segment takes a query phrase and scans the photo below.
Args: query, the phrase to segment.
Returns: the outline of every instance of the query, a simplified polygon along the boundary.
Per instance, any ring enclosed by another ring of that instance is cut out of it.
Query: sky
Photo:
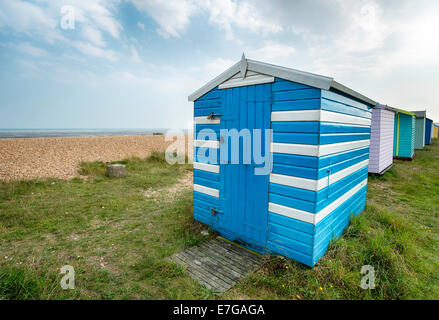
[[[192,120],[192,103],[187,101],[187,96],[239,60],[243,52],[249,58],[328,76],[378,102],[407,110],[427,110],[427,116],[439,123],[439,101],[437,94],[439,79],[439,1],[435,0],[280,0],[276,1],[256,0],[249,1],[215,0],[68,0],[37,0],[33,1],[1,0],[0,5],[0,128],[189,128]]]

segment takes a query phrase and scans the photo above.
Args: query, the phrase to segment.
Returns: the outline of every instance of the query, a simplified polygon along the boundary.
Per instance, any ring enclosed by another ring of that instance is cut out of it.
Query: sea
[[[152,129],[122,129],[119,128],[115,129],[0,129],[0,138],[25,138],[48,137],[75,137],[98,136],[123,136],[142,135],[165,134],[169,130],[164,128]],[[187,130],[182,129],[183,133],[187,133]]]

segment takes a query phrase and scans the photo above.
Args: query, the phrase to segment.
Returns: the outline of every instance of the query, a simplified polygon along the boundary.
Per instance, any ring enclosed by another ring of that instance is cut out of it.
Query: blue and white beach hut
[[[194,218],[210,226],[225,238],[238,242],[258,252],[282,254],[312,267],[324,255],[331,239],[339,237],[348,224],[351,214],[359,214],[365,208],[368,170],[371,117],[371,108],[376,102],[327,77],[247,59],[243,56],[240,61],[189,96],[189,100],[194,102],[195,141],[194,172]],[[242,160],[249,149],[256,155],[268,145],[269,150],[265,150],[266,163],[261,164],[254,156],[246,164]],[[231,163],[233,139],[239,139],[239,163]],[[272,129],[271,144],[265,135],[256,133],[253,129]],[[244,143],[245,140],[257,141],[261,145]],[[261,169],[271,166],[273,170],[265,172]],[[204,131],[209,128],[208,140]],[[230,132],[236,129],[234,138]]]

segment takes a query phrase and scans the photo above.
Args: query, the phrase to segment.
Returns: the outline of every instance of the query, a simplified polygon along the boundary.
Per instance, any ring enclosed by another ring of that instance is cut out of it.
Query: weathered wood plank
[[[187,274],[209,289],[218,292],[224,292],[231,288],[235,283],[249,274],[260,266],[261,258],[260,256],[233,244],[221,239],[214,239],[198,246],[189,248],[182,252],[178,253],[171,257],[171,260],[185,267]]]
[[[187,268],[190,268],[198,272],[203,275],[203,277],[206,281],[211,283],[213,282],[223,287],[227,287],[234,283],[231,281],[228,282],[214,274],[211,269],[208,268],[205,263],[201,262],[202,261],[197,260],[197,256],[191,253],[185,252],[181,255],[184,257],[186,263],[190,263],[190,266]],[[199,263],[196,262],[198,261]]]

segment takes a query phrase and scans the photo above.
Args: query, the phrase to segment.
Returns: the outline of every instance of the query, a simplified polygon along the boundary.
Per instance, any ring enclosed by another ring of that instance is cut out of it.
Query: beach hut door
[[[266,150],[265,135],[265,129],[270,129],[271,95],[271,84],[260,84],[251,86],[223,89],[223,96],[221,105],[220,136],[220,203],[222,214],[218,215],[218,226],[224,229],[236,239],[256,248],[260,246],[265,248],[266,242],[268,206],[268,192],[269,174],[260,174],[260,170],[255,172],[256,168],[266,166],[260,163],[260,159],[255,161],[254,152],[258,151],[262,157],[271,150]],[[239,160],[236,164],[237,152],[239,153]],[[260,147],[254,147],[259,142]],[[247,158],[250,153],[250,160]]]

